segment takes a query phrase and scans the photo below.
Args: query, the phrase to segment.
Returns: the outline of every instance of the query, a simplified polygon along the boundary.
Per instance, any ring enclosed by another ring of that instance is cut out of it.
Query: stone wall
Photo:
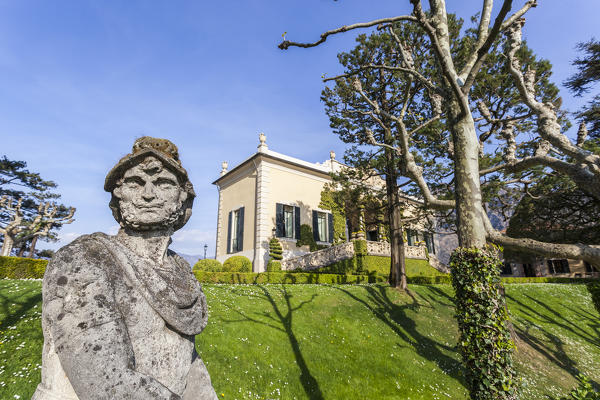
[[[390,243],[383,241],[367,241],[367,255],[381,256],[390,257],[391,251],[390,247]]]
[[[281,264],[283,270],[292,270],[297,269],[310,270],[320,268],[336,262],[349,259],[354,256],[354,246],[353,242],[346,242],[341,244],[329,247],[325,249],[317,251],[300,256],[282,260]],[[386,242],[367,241],[367,255],[390,257],[390,244]],[[405,257],[415,259],[427,259],[426,246],[405,246]]]
[[[336,262],[352,258],[354,255],[354,246],[353,242],[345,242],[345,243],[333,246],[298,257],[282,260],[281,264],[283,270],[293,270],[299,268],[306,270],[316,269]]]

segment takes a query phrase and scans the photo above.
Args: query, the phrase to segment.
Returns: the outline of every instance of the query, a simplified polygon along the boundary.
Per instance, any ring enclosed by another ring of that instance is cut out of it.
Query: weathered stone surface
[[[112,193],[111,208],[122,228],[115,237],[99,233],[83,236],[58,251],[49,264],[43,282],[43,310],[42,323],[44,338],[42,361],[42,381],[33,396],[33,400],[151,399],[186,400],[217,399],[207,370],[195,351],[194,336],[202,331],[207,321],[207,309],[205,297],[187,262],[167,248],[174,228],[183,226],[190,214],[194,193],[185,171],[173,156],[174,144],[150,138],[145,138],[134,145],[134,153],[124,158],[108,175],[112,183],[108,186]],[[124,161],[127,168],[118,168]]]
[[[354,246],[352,242],[347,242],[320,250],[301,256],[281,261],[282,269],[287,270],[291,270],[299,268],[307,270],[317,269],[336,262],[352,258],[354,255]]]
[[[282,260],[281,265],[284,270],[303,269],[308,271],[320,268],[336,262],[349,259],[354,256],[354,246],[352,242],[346,242],[297,257]],[[381,241],[377,242],[373,241],[367,241],[367,254],[369,255],[390,257],[390,243]],[[405,246],[405,257],[415,259],[428,259],[426,248],[425,246]],[[445,273],[448,269],[436,259],[431,265]],[[432,260],[435,257],[431,256]]]

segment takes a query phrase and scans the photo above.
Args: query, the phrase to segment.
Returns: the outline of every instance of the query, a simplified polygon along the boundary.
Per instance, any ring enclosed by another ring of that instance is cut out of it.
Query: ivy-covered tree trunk
[[[472,400],[512,400],[517,398],[516,375],[512,360],[514,345],[511,339],[507,311],[500,278],[501,263],[498,257],[498,249],[492,246],[483,248],[458,248],[453,252],[450,262],[453,286],[455,293],[456,316],[460,333],[459,346],[465,367],[467,384]]]

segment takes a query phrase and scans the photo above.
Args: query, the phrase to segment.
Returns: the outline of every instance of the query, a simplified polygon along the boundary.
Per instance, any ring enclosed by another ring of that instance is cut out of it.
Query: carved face
[[[183,204],[187,197],[187,194],[180,185],[175,174],[165,168],[162,162],[156,158],[150,156],[137,165],[127,170],[113,191],[113,195],[117,197],[121,216],[121,224],[135,230],[155,230],[172,228],[174,224],[183,212]]]

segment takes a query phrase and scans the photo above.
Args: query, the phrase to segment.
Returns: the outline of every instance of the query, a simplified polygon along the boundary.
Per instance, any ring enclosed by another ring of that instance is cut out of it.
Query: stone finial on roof
[[[333,150],[331,151],[330,152],[330,158],[332,161],[335,160],[336,154]]]
[[[266,143],[266,136],[262,131],[259,135],[259,141],[260,143],[258,147],[258,151],[261,152],[262,152],[269,149]]]
[[[227,172],[228,167],[228,163],[227,161],[223,161],[222,164],[222,170],[220,174],[222,176],[226,174]]]

